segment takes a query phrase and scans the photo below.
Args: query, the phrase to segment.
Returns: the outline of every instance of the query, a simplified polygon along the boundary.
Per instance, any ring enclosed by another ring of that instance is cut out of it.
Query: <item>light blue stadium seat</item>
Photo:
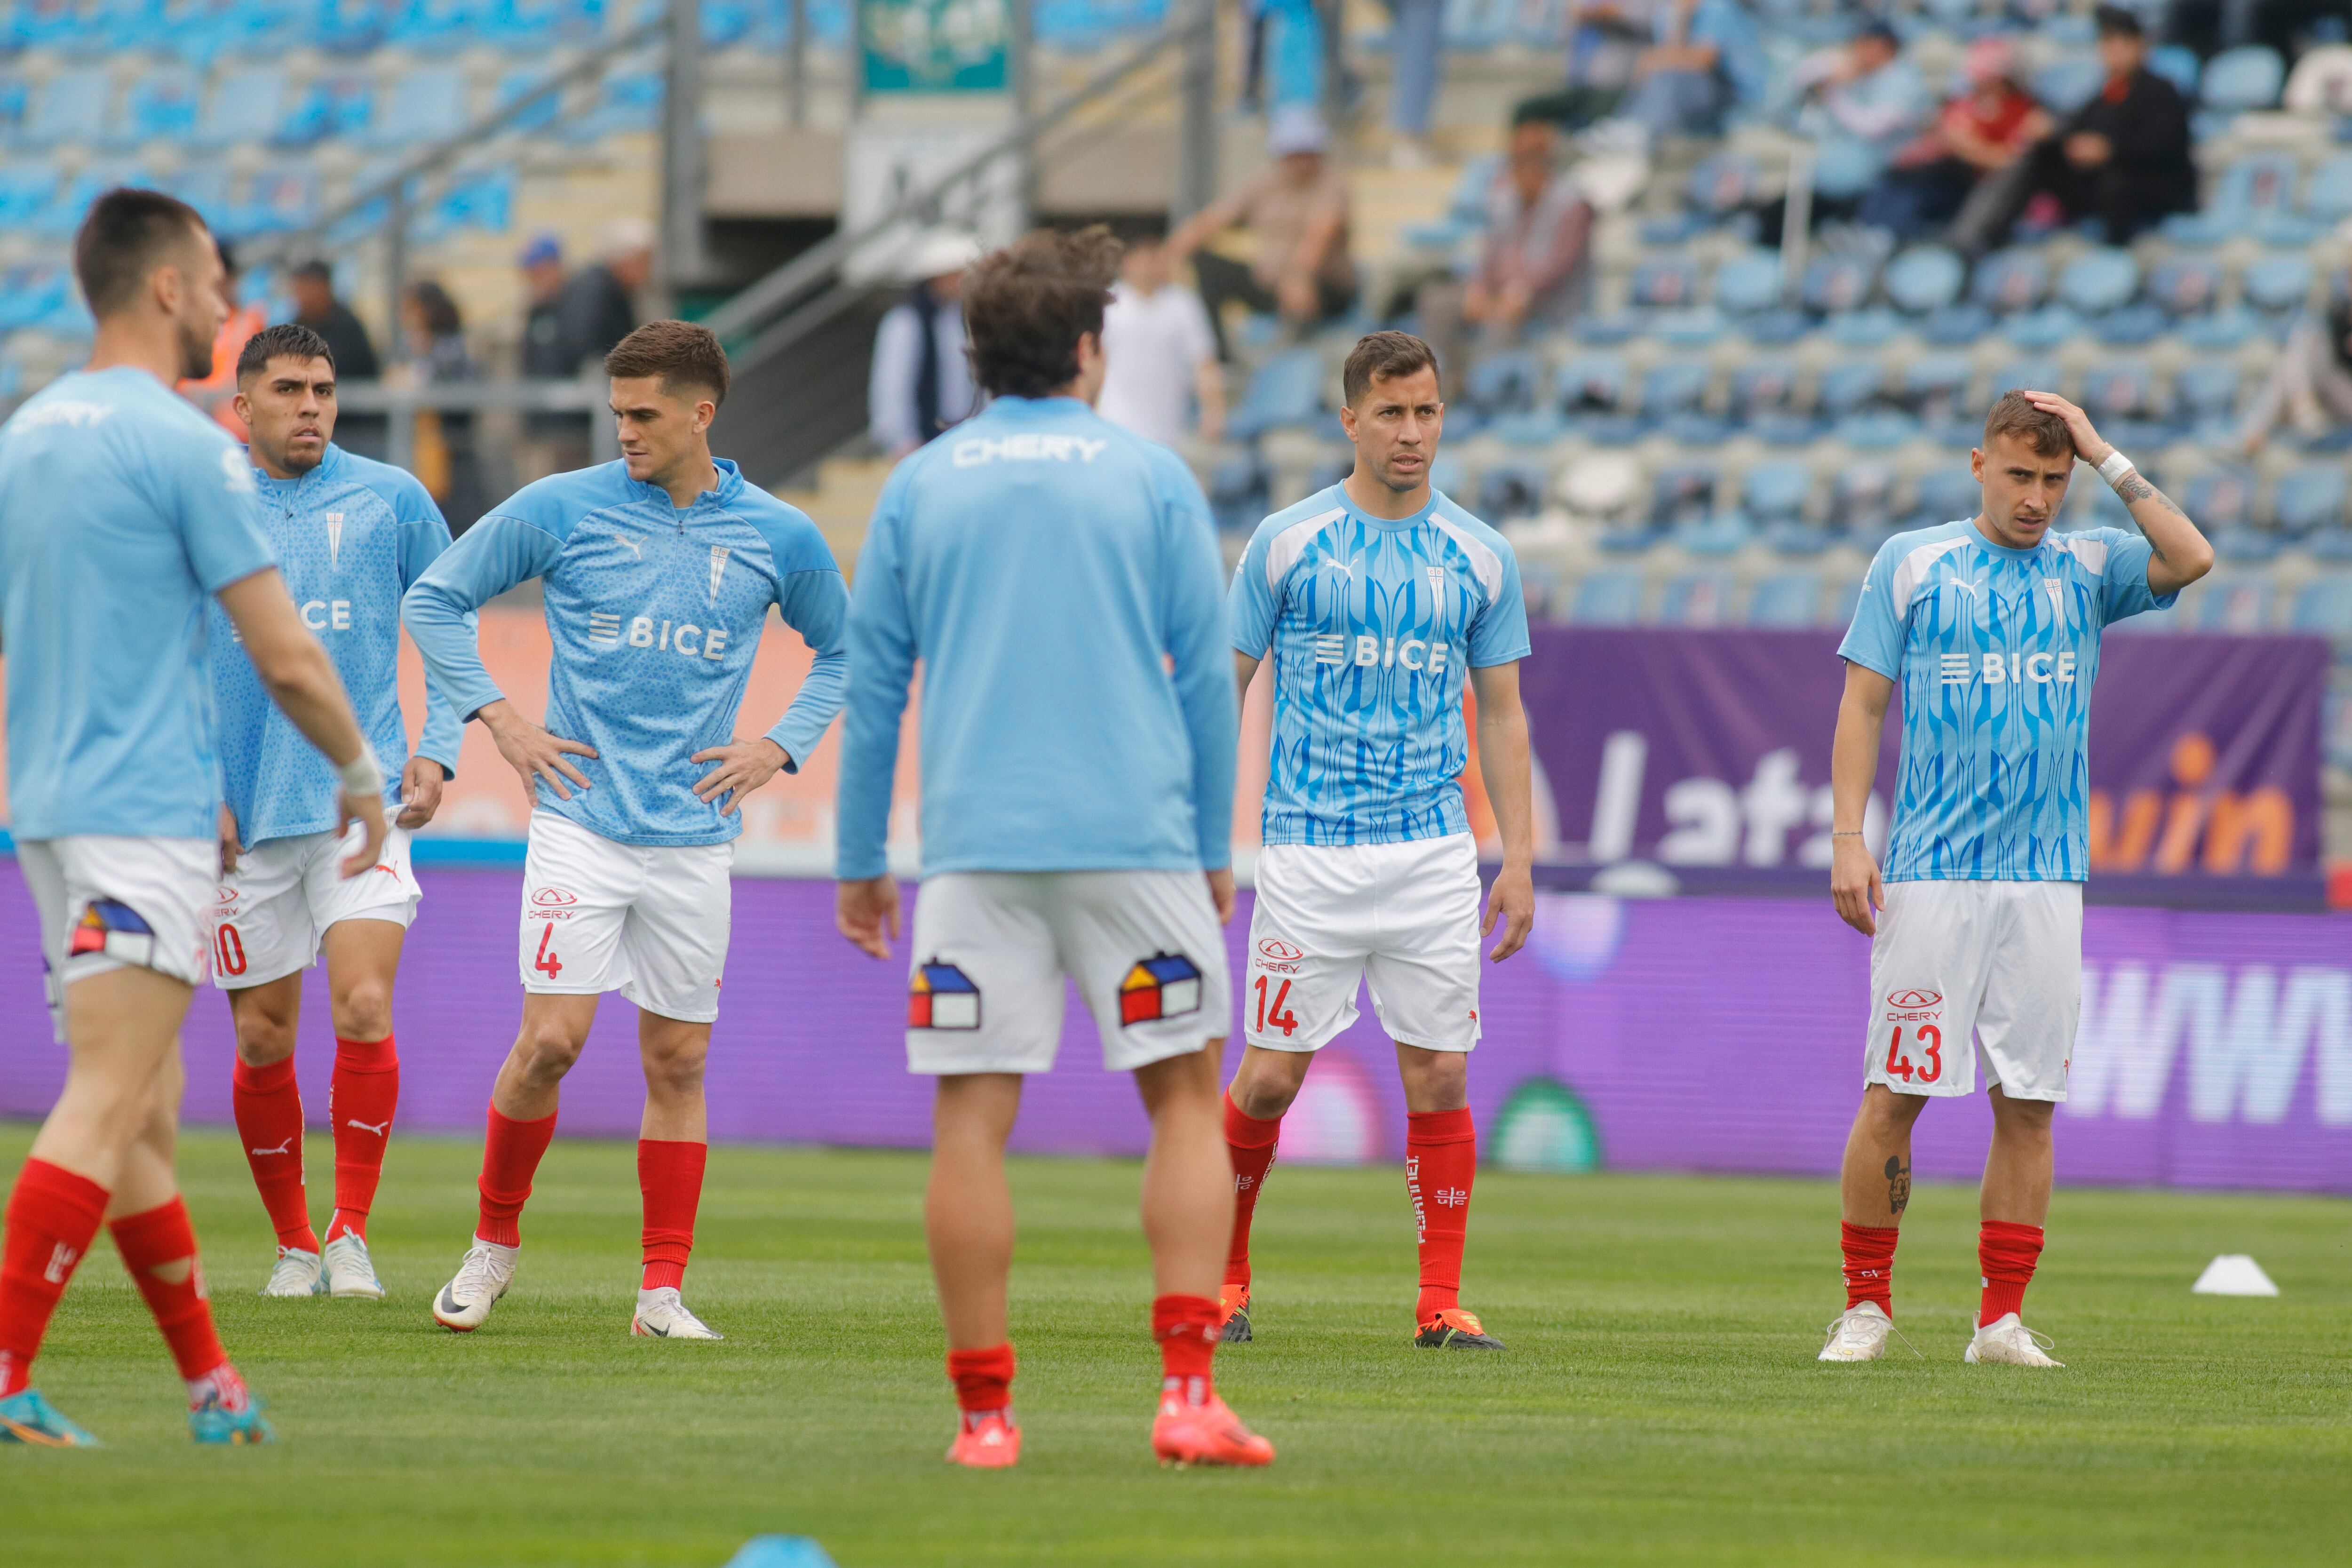
[[[106,191],[119,185],[150,184],[146,172],[135,160],[102,160],[84,166],[68,185],[58,191],[48,206],[28,225],[32,232],[44,237],[62,240],[71,238],[91,203]]]
[[[510,105],[547,79],[550,72],[541,66],[528,66],[509,70],[500,77],[494,93],[494,106],[502,109]],[[556,125],[562,110],[562,95],[558,91],[542,97],[512,123],[515,130],[524,132],[542,132]]]
[[[329,54],[355,55],[373,50],[383,43],[397,11],[383,0],[318,0],[309,7],[308,42]]]
[[[366,76],[339,72],[314,78],[279,127],[274,140],[285,147],[307,147],[330,138],[363,138],[374,115],[374,87]]]
[[[1732,416],[1767,443],[1778,446],[1801,445],[1816,437],[1820,422],[1798,404],[1801,374],[1795,362],[1780,356],[1767,355],[1752,358],[1734,371],[1730,385]]]
[[[1705,520],[1715,512],[1718,473],[1712,462],[1686,461],[1672,464],[1659,470],[1653,478],[1652,523],[1658,528],[1675,528]]]
[[[43,86],[17,137],[22,145],[37,149],[99,142],[103,137],[111,89],[109,73],[101,67],[79,67],[58,72]]]
[[[252,176],[241,221],[247,233],[283,232],[305,227],[319,216],[318,176],[315,170],[307,161],[281,160],[264,166]]]
[[[193,138],[195,145],[214,150],[239,144],[259,144],[270,141],[278,131],[286,113],[287,79],[282,68],[266,65],[244,68],[227,72],[213,89]]]
[[[1832,595],[1822,625],[1840,628],[1850,626],[1853,619],[1864,587],[1864,577],[1858,573],[1843,580]]]
[[[1664,430],[1670,437],[1689,445],[1709,445],[1728,436],[1727,423],[1704,412],[1701,405],[1713,373],[1704,360],[1679,359],[1660,362],[1644,374],[1641,382],[1638,410],[1641,417]]]
[[[656,71],[641,71],[613,76],[605,79],[596,108],[565,128],[565,139],[586,143],[610,135],[647,132],[659,122],[663,95],[663,78]]]
[[[1647,310],[1681,310],[1696,304],[1698,298],[1698,276],[1696,263],[1686,257],[1648,258],[1635,267],[1629,283],[1629,300],[1634,307]]]
[[[2347,473],[2342,461],[2304,464],[2282,474],[2274,489],[2272,510],[2278,528],[2287,534],[2300,536],[2342,524],[2346,520]]]
[[[240,226],[241,214],[232,199],[230,170],[223,163],[207,162],[185,164],[165,182],[164,189],[196,209],[215,233],[232,241],[246,237]]]
[[[1432,462],[1430,468],[1430,482],[1433,488],[1449,496],[1458,496],[1468,492],[1468,468],[1454,453],[1442,451]]]
[[[1876,278],[1874,260],[1864,255],[1846,253],[1820,256],[1806,267],[1800,297],[1806,309],[1823,315],[1834,315],[1857,310],[1867,303]]]
[[[194,137],[202,89],[196,73],[184,65],[171,65],[153,69],[134,81],[125,93],[121,113],[108,138],[109,145],[130,149],[155,141],[184,142]]]
[[[2284,317],[2302,309],[2308,300],[2315,274],[2309,256],[2299,252],[2275,252],[2260,257],[2247,266],[2241,277],[2241,290],[2249,305],[2273,317]]]
[[[2156,430],[2162,426],[2153,375],[2147,364],[2135,361],[2107,361],[2093,366],[2085,373],[2079,399],[2104,432],[2114,426],[2111,437],[2119,444],[2147,445],[2168,437],[2168,430],[2159,437]]]
[[[2073,55],[2056,59],[2032,74],[2032,87],[2034,98],[2061,120],[2090,101],[2100,90],[2105,77],[2105,68],[2096,55]]]
[[[1590,573],[1579,583],[1570,607],[1569,619],[1577,624],[1601,626],[1627,626],[1638,623],[1644,586],[1643,573],[1633,568],[1611,568]]]
[[[2299,633],[2340,638],[2352,637],[2352,574],[2338,573],[2307,583],[2297,594],[2290,610],[2288,629]]]
[[[1925,245],[1909,248],[1895,258],[1885,272],[1884,288],[1895,307],[1913,316],[1927,316],[1957,303],[1966,281],[1966,265],[1957,253],[1941,246]]]
[[[429,203],[417,232],[419,240],[431,243],[465,229],[497,235],[511,228],[517,174],[510,163],[492,167],[465,171]]]
[[[1757,200],[1761,174],[1754,159],[1743,153],[1720,153],[1703,160],[1685,181],[1684,196],[1690,207],[1711,222],[1721,222]]]
[[[2220,297],[2223,275],[2221,263],[2209,256],[2178,255],[2162,261],[2149,275],[2148,297],[2177,320],[2207,313],[2214,309]]]
[[[1759,582],[1748,606],[1747,624],[1766,629],[1801,629],[1814,626],[1822,595],[1822,584],[1818,573],[1798,570],[1777,573]]]
[[[1543,390],[1545,371],[1539,356],[1529,350],[1510,350],[1487,354],[1474,363],[1461,380],[1461,396],[1472,408],[1486,416],[1527,412],[1534,407]]]
[[[1751,250],[1727,259],[1716,268],[1711,286],[1711,297],[1717,309],[1733,317],[1751,317],[1778,307],[1783,289],[1779,254],[1769,250]]]
[[[2085,316],[2095,316],[2117,310],[2130,302],[2138,291],[2139,268],[2130,251],[2111,247],[2098,247],[2083,252],[2065,265],[2057,277],[2055,293],[2059,300]]]
[[[2159,233],[2179,244],[2218,245],[2251,233],[2283,243],[2299,243],[2311,237],[2311,223],[2294,210],[2294,195],[2300,164],[2294,153],[2270,149],[2241,156],[2221,172],[2201,211],[2173,215],[2163,221]]]
[[[1481,476],[1477,496],[1477,514],[1490,525],[1538,515],[1544,506],[1549,478],[1548,469],[1540,463],[1505,463],[1490,468]]]
[[[2317,166],[2305,184],[2303,199],[2304,212],[2320,224],[2333,226],[2352,216],[2352,154],[2336,154]]]
[[[1735,554],[1757,540],[1758,532],[1753,523],[1742,513],[1735,510],[1718,512],[1684,524],[1672,531],[1672,541],[1687,554],[1696,556],[1727,556]]]
[[[1263,458],[1252,451],[1222,459],[1211,472],[1206,489],[1212,512],[1221,531],[1234,532],[1252,531],[1272,510],[1268,494],[1270,472]]]
[[[2147,69],[2170,82],[2190,103],[2196,101],[2202,63],[2194,50],[2179,45],[2158,46],[2149,53]]]
[[[1554,404],[1570,416],[1614,416],[1623,412],[1630,374],[1623,358],[1612,353],[1588,353],[1577,355],[1561,365],[1555,379]]]
[[[1916,483],[1915,502],[1907,526],[1917,529],[1974,517],[1981,508],[1981,486],[1968,468],[1939,468],[1922,475]]]
[[[1811,469],[1803,460],[1777,459],[1755,465],[1747,470],[1741,480],[1741,506],[1759,524],[1768,526],[1801,519],[1812,485]]]
[[[1981,407],[1987,409],[2001,395],[2011,390],[2063,391],[2065,379],[2062,365],[2055,360],[2035,357],[2010,362],[2000,368],[1992,378],[1981,401]]]
[[[0,331],[36,327],[71,299],[74,285],[68,268],[57,262],[37,262],[12,268],[0,281]]]
[[[2037,252],[2011,248],[1990,255],[1977,265],[1969,293],[1976,302],[2001,315],[2015,315],[2032,310],[2041,304],[2049,289],[2049,265]]]
[[[2202,631],[2250,635],[2270,630],[2273,594],[2273,584],[2265,575],[2225,575],[2199,584],[2195,595],[2197,605],[2194,624]]]
[[[1885,373],[1875,361],[1862,360],[1836,363],[1824,369],[1819,379],[1820,404],[1823,413],[1834,420],[1860,412],[1884,391]]]
[[[1663,591],[1658,617],[1659,624],[1669,626],[1708,627],[1722,626],[1729,620],[1735,582],[1727,572],[1698,572],[1681,574],[1669,581]]]
[[[2235,421],[2242,375],[2237,363],[2229,360],[2207,360],[2189,363],[2178,372],[2173,382],[2176,411],[2180,421],[2216,436]]]
[[[1312,424],[1321,413],[1325,376],[1319,353],[1311,347],[1297,347],[1275,355],[1259,366],[1228,423],[1234,438],[1251,439],[1267,430]]]
[[[2203,109],[2227,114],[2275,107],[2284,79],[2284,64],[2275,51],[2255,44],[2227,49],[2213,57],[2204,67],[2198,101]]]
[[[53,166],[45,161],[15,163],[0,168],[0,230],[25,227],[51,203],[59,179]]]
[[[1880,462],[1861,462],[1849,465],[1838,472],[1832,488],[1832,521],[1834,527],[1862,542],[1890,530],[1896,523],[1895,499],[1898,482],[1895,468]]]
[[[13,74],[0,74],[0,146],[13,146],[19,137],[31,100],[29,87],[23,78]]]
[[[371,145],[389,150],[445,139],[464,127],[468,118],[465,76],[450,67],[425,66],[407,70],[394,83],[388,99],[366,137]]]
[[[2257,482],[2252,471],[2232,465],[2210,468],[2190,480],[2182,498],[2184,508],[2209,535],[2230,530],[2243,528],[2251,523]]]
[[[1931,425],[1955,418],[1966,419],[1969,414],[1968,388],[1972,376],[1971,362],[1965,353],[1938,352],[1910,360],[1905,366],[1901,394],[1906,404],[1924,421]]]

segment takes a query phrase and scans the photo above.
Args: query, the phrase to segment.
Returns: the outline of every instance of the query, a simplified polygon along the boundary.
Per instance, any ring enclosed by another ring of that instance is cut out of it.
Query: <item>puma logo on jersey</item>
[[[644,559],[643,548],[640,542],[615,529],[609,531],[610,537],[631,552],[641,563]]]

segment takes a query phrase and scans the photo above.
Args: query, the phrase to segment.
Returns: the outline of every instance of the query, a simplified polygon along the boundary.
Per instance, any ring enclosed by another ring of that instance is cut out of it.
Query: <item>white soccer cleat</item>
[[[2016,1312],[2003,1315],[1992,1324],[1978,1326],[1964,1354],[1964,1361],[1970,1364],[1993,1363],[2058,1369],[2065,1364],[2045,1353],[2053,1343],[2050,1338],[2025,1328]]]
[[[433,1313],[436,1321],[454,1331],[469,1332],[480,1326],[510,1287],[520,1249],[476,1239],[464,1257],[457,1275],[436,1298]]]
[[[1883,1358],[1892,1329],[1891,1321],[1874,1301],[1865,1300],[1845,1310],[1827,1327],[1827,1340],[1818,1357],[1821,1362],[1840,1363],[1873,1362]]]
[[[327,1288],[322,1273],[322,1259],[319,1253],[279,1246],[273,1269],[259,1294],[262,1298],[298,1299],[326,1293]]]
[[[373,1268],[365,1243],[355,1232],[346,1231],[327,1243],[322,1256],[327,1293],[336,1299],[351,1298],[381,1300],[386,1293]]]
[[[684,1305],[679,1289],[672,1287],[639,1291],[631,1327],[632,1335],[674,1339],[719,1341],[725,1337],[709,1327]]]

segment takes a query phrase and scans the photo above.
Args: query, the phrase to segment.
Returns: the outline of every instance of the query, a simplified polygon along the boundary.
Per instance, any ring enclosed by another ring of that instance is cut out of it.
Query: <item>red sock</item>
[[[229,1360],[215,1332],[195,1240],[184,1201],[178,1196],[142,1213],[113,1220],[109,1226],[121,1258],[160,1328],[182,1377],[193,1383],[209,1375]]]
[[[330,1241],[348,1230],[365,1239],[365,1224],[378,1184],[399,1093],[399,1062],[393,1035],[377,1042],[363,1042],[338,1037],[336,1060],[331,1082],[330,1116],[335,1147],[335,1209],[324,1238]]]
[[[1221,1309],[1213,1298],[1168,1293],[1155,1298],[1152,1306],[1153,1334],[1163,1354],[1163,1391],[1181,1391],[1190,1405],[1202,1405],[1213,1394],[1213,1364],[1221,1328]]]
[[[1250,1285],[1249,1238],[1254,1212],[1267,1173],[1276,1157],[1282,1118],[1263,1120],[1248,1116],[1236,1106],[1228,1091],[1223,1103],[1224,1133],[1234,1174],[1235,1213],[1224,1279],[1227,1287],[1244,1293]]]
[[[320,1244],[308,1218],[303,1149],[304,1120],[293,1058],[257,1068],[238,1060],[233,1071],[233,1115],[256,1184],[280,1246],[310,1252],[319,1252]]]
[[[1982,1292],[1978,1326],[1989,1325],[2006,1314],[2021,1312],[2022,1300],[2045,1241],[2043,1227],[2007,1222],[1985,1221],[1980,1224],[1979,1248]]]
[[[528,1121],[507,1118],[492,1107],[488,1111],[488,1131],[482,1172],[478,1182],[479,1209],[476,1238],[509,1247],[520,1246],[519,1215],[530,1194],[533,1175],[553,1135],[556,1115]]]
[[[1476,1161],[1475,1133],[1471,1110],[1464,1110],[1408,1114],[1406,1175],[1418,1230],[1420,1269],[1418,1321],[1428,1322],[1440,1311],[1458,1306],[1461,1268]]]
[[[1842,1246],[1849,1310],[1865,1301],[1874,1302],[1891,1320],[1891,1289],[1892,1266],[1899,1235],[1898,1227],[1875,1227],[1842,1224]]]
[[[26,1387],[50,1318],[78,1263],[87,1252],[101,1223],[110,1194],[94,1183],[43,1160],[28,1158],[22,1167],[6,1206],[4,1237],[0,1237],[0,1397],[10,1396]]]
[[[947,1358],[947,1373],[955,1387],[959,1405],[968,1428],[982,1415],[1009,1412],[1011,1405],[1010,1386],[1017,1368],[1014,1349],[1009,1342],[994,1347],[976,1350],[950,1350]]]
[[[643,1204],[643,1271],[641,1289],[680,1287],[693,1245],[695,1220],[707,1164],[708,1145],[700,1142],[640,1140],[637,1145],[637,1164]]]

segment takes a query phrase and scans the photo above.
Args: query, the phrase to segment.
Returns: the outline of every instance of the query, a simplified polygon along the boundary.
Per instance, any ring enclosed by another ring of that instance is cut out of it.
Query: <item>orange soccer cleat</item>
[[[1220,1310],[1219,1341],[1225,1343],[1250,1342],[1254,1337],[1249,1312],[1251,1300],[1249,1287],[1228,1284],[1221,1288],[1218,1300]]]
[[[1439,1310],[1420,1325],[1412,1343],[1420,1348],[1503,1350],[1503,1342],[1486,1332],[1477,1316],[1467,1310],[1454,1307]]]
[[[1249,1430],[1213,1393],[1202,1404],[1192,1404],[1176,1388],[1165,1392],[1153,1423],[1151,1447],[1163,1467],[1186,1468],[1194,1465],[1252,1467],[1272,1463],[1276,1451],[1269,1441]]]
[[[1008,1411],[990,1411],[963,1421],[946,1458],[951,1463],[976,1468],[1011,1468],[1020,1458],[1021,1429],[1011,1422]]]

